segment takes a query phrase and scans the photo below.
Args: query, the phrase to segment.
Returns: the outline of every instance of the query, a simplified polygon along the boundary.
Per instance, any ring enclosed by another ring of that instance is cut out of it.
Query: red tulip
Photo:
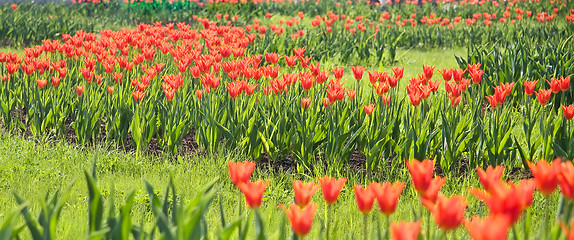
[[[465,210],[466,210],[467,204],[463,196],[456,196],[449,198],[439,195],[436,202],[433,206],[426,206],[432,214],[436,223],[443,231],[447,231],[456,229],[463,223]]]
[[[423,65],[423,67],[424,79],[428,81],[429,80],[432,78],[435,67],[433,66],[429,66]]]
[[[295,203],[300,207],[304,207],[307,205],[314,194],[318,189],[320,185],[315,185],[313,181],[306,183],[306,184],[302,182],[297,180],[293,180],[293,185],[295,196]]]
[[[402,222],[397,223],[395,222],[391,223],[391,235],[393,240],[414,240],[418,239],[420,232],[421,224],[422,223],[419,221],[410,223]]]
[[[12,4],[10,5],[13,10],[14,10],[18,7],[17,6],[16,4]]]
[[[536,94],[538,100],[541,105],[545,105],[550,100],[552,91],[550,89],[546,90],[544,89],[540,89]]]
[[[380,211],[384,214],[388,216],[394,213],[396,209],[399,198],[406,183],[402,182],[396,182],[392,185],[388,182],[381,184],[377,183],[373,183],[371,188],[377,200],[378,205]]]
[[[230,161],[229,160],[228,165],[230,176],[231,181],[237,186],[241,183],[244,183],[249,181],[256,164],[257,163],[249,161],[241,162],[234,162]]]
[[[570,229],[563,223],[560,224],[561,228],[564,233],[565,237],[566,235],[566,240],[574,240],[574,217],[571,221],[571,227]]]
[[[487,171],[485,171],[479,167],[477,167],[477,173],[479,177],[481,184],[483,187],[487,192],[491,191],[492,187],[491,186],[501,181],[501,178],[504,171],[504,167],[502,166],[496,166],[494,169],[492,166],[488,166],[486,170]]]
[[[146,92],[140,91],[132,91],[132,95],[135,101],[138,102],[142,100],[145,93]]]
[[[59,77],[53,76],[51,79],[52,84],[55,88],[56,87],[59,85],[61,79]]]
[[[507,238],[508,230],[510,226],[510,222],[507,217],[501,216],[494,216],[492,215],[482,219],[475,215],[470,221],[466,221],[464,224],[470,235],[474,240],[502,240]]]
[[[46,87],[47,83],[47,80],[45,79],[36,79],[37,84],[40,89],[44,89],[42,88]]]
[[[422,162],[417,160],[416,158],[411,161],[405,161],[410,174],[415,189],[419,194],[423,195],[429,187],[433,178],[434,164],[433,162],[427,159],[423,160]]]
[[[560,76],[559,83],[560,81],[561,90],[563,91],[567,91],[569,89],[570,85],[570,76],[565,77],[567,78],[561,77]]]
[[[443,68],[441,72],[441,70],[438,70],[441,75],[442,75],[445,82],[446,84],[446,82],[451,80],[452,78],[452,70],[450,69]]]
[[[327,204],[330,205],[334,204],[336,202],[340,192],[344,186],[347,179],[345,178],[335,179],[327,176],[323,178],[319,178],[319,182],[321,186],[323,196]]]
[[[433,178],[428,187],[425,191],[420,197],[422,202],[428,204],[426,205],[431,204],[431,205],[435,203],[438,197],[440,191],[442,187],[446,181],[446,178],[442,178],[437,176],[437,177]]]
[[[361,186],[355,185],[354,188],[356,199],[357,205],[360,211],[364,214],[368,214],[372,209],[375,197],[372,191],[371,192],[371,187],[364,188]]]
[[[372,113],[374,109],[374,104],[369,104],[371,105],[364,105],[364,110],[367,115],[373,114]]]
[[[550,85],[552,93],[556,94],[557,93],[561,91],[561,85],[559,80],[555,78],[552,78],[550,82],[547,79],[546,82]]]
[[[541,160],[534,164],[532,162],[528,162],[528,165],[534,177],[535,182],[539,191],[544,195],[547,196],[551,195],[558,185],[558,175],[561,171],[560,166],[561,159],[557,158],[552,163],[550,166],[546,160]]]
[[[201,99],[202,98],[203,90],[197,89],[196,91],[196,95],[198,99]]]
[[[302,209],[295,204],[291,204],[287,210],[283,205],[279,205],[285,212],[291,224],[292,228],[294,232],[297,236],[302,237],[308,234],[311,228],[315,212],[317,209],[317,205],[313,203],[306,205],[306,207]]]
[[[302,107],[306,109],[308,108],[311,102],[311,99],[309,98],[303,98],[301,99],[302,105]]]
[[[562,106],[563,114],[564,118],[567,120],[571,120],[573,118],[574,114],[574,105],[570,105],[568,106]]]
[[[332,70],[333,73],[335,78],[339,80],[343,77],[344,71],[344,67],[342,66],[340,67],[333,67]]]
[[[524,81],[524,90],[527,95],[531,95],[534,94],[534,90],[536,85],[538,82],[538,80],[533,80],[535,81]]]
[[[558,176],[558,180],[560,187],[561,192],[563,196],[571,201],[574,201],[574,166],[572,162],[573,161],[568,161],[561,163],[561,171],[559,175]]]
[[[114,90],[114,86],[108,86],[107,88],[108,94],[112,95],[110,94],[112,94]]]
[[[83,93],[83,87],[81,86],[76,86],[76,93],[78,97],[81,97]]]
[[[533,193],[535,189],[535,183],[530,180],[522,180],[516,185],[509,185],[501,180],[491,186],[491,190],[488,192],[472,188],[470,190],[471,194],[483,201],[488,206],[489,210],[492,215],[499,215],[507,217],[512,225],[517,222],[522,212],[522,211],[532,204]]]
[[[390,69],[393,71],[395,79],[398,81],[398,80],[402,79],[404,71],[404,67],[394,67]]]
[[[238,186],[241,191],[244,195],[248,206],[253,209],[259,208],[262,202],[262,198],[265,191],[265,190],[269,184],[269,181],[263,182],[260,178],[258,181],[254,182],[246,181],[248,182],[241,182]]]
[[[358,81],[362,79],[363,75],[364,72],[366,68],[363,66],[353,66],[351,67],[354,78]]]

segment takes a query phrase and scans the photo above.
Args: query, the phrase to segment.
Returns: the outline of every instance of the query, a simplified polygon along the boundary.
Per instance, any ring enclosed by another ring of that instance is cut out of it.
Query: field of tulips
[[[312,237],[323,239],[574,239],[574,165],[574,91],[570,85],[574,70],[574,5],[572,1],[452,1],[260,1],[197,0],[185,1],[92,1],[74,0],[70,2],[22,3],[0,3],[0,46],[11,50],[0,50],[0,155],[14,138],[33,141],[36,153],[60,142],[93,151],[103,146],[109,153],[117,151],[140,164],[155,156],[174,165],[206,161],[209,167],[228,167],[229,172],[214,171],[199,175],[204,179],[221,178],[210,182],[188,179],[196,192],[176,195],[182,187],[172,177],[164,194],[145,181],[143,190],[123,189],[118,200],[111,179],[109,188],[102,187],[95,175],[117,171],[118,164],[95,159],[92,172],[85,172],[87,191],[48,187],[46,197],[18,195],[18,178],[8,173],[40,165],[32,160],[23,163],[1,158],[0,193],[14,194],[14,198],[0,197],[0,235],[4,239],[49,239],[61,237],[60,216],[66,208],[83,210],[64,225],[75,229],[86,224],[85,231],[75,232],[72,238],[109,239],[199,239],[203,238],[278,239]],[[444,68],[430,60],[423,60],[420,69],[405,71],[411,52],[436,49],[466,48],[466,52],[444,58],[454,59],[458,65]],[[375,198],[382,215],[370,214]],[[312,196],[321,188],[325,204],[316,204],[320,198]],[[407,195],[402,207],[396,208],[400,194]],[[251,182],[253,169],[259,178],[272,180]],[[160,172],[163,182],[175,172]],[[341,226],[352,228],[345,234]],[[125,174],[136,177],[136,170]],[[109,178],[124,178],[114,173]],[[198,192],[199,183],[206,187]],[[138,223],[132,212],[138,212]]]

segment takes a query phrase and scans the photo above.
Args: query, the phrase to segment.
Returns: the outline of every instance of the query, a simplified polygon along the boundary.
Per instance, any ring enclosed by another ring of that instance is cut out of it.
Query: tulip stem
[[[363,238],[361,239],[368,239],[367,234],[368,236],[368,226],[367,228],[368,220],[368,214],[363,214]]]
[[[330,226],[329,219],[330,221],[331,210],[332,206],[329,204],[328,203],[327,207],[325,215],[326,215],[325,218],[326,237],[327,240],[329,240],[330,234],[329,236],[330,230]]]
[[[390,238],[390,233],[389,235],[390,229],[390,221],[391,223],[390,215],[386,215],[385,222],[386,226],[385,227],[385,235],[384,239],[385,239],[389,240]]]

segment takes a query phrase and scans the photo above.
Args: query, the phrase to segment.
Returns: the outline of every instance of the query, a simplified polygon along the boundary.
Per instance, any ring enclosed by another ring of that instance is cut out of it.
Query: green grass
[[[129,192],[135,191],[136,198],[132,213],[134,223],[143,222],[148,231],[153,225],[153,216],[148,206],[148,198],[144,188],[144,179],[157,188],[158,193],[163,193],[170,177],[173,177],[178,194],[185,203],[190,200],[201,190],[202,186],[218,177],[218,195],[207,215],[207,221],[212,234],[220,227],[219,211],[218,207],[220,201],[228,219],[236,219],[239,200],[238,191],[229,180],[226,161],[243,161],[244,159],[234,155],[209,157],[188,156],[176,158],[148,156],[138,160],[132,153],[119,152],[101,147],[87,148],[72,146],[64,142],[50,142],[38,144],[23,137],[3,134],[0,138],[0,207],[2,216],[0,221],[17,207],[12,193],[17,193],[29,201],[33,210],[37,215],[40,201],[48,193],[60,189],[69,189],[70,194],[58,223],[58,237],[62,239],[79,239],[84,237],[87,230],[87,189],[82,171],[91,169],[93,161],[96,161],[99,186],[106,201],[113,188],[116,192],[116,204],[122,203]],[[356,207],[352,187],[353,183],[364,185],[372,181],[403,181],[408,183],[403,193],[397,212],[391,219],[396,220],[411,220],[421,206],[409,182],[410,178],[406,169],[398,169],[383,176],[373,177],[365,177],[349,172],[343,175],[349,179],[334,209],[333,219],[334,229],[333,235],[338,239],[359,239],[362,227],[362,216]],[[252,179],[260,178],[272,181],[266,192],[261,210],[268,234],[271,234],[288,225],[282,225],[285,216],[277,205],[292,203],[293,193],[291,183],[293,179],[300,179],[305,181],[316,180],[316,176],[269,171],[265,166],[258,166]],[[486,210],[480,203],[465,190],[470,186],[479,187],[475,173],[471,175],[448,180],[442,191],[446,196],[462,194],[466,196],[469,203],[467,217],[477,214],[484,215]],[[324,214],[324,205],[321,194],[317,192],[312,200],[320,205],[311,234],[318,237]],[[532,210],[534,215],[540,215],[544,205],[550,204],[553,210],[557,203],[557,193],[552,197],[550,203],[546,203],[537,193]],[[375,210],[369,215],[373,220],[371,224],[371,232],[375,232],[377,222],[381,223],[382,215]],[[466,230],[460,229],[455,233],[460,236],[466,235]],[[310,175],[323,176],[320,171]],[[536,233],[535,226],[531,231],[531,235]],[[535,219],[533,227],[538,223]]]

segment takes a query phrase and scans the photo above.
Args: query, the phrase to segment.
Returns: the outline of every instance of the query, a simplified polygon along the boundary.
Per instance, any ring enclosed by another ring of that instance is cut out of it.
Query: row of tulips
[[[571,161],[554,160],[550,164],[544,160],[528,164],[533,174],[533,178],[508,183],[502,179],[504,167],[476,168],[482,188],[469,188],[468,192],[482,203],[480,212],[489,213],[481,216],[468,216],[468,204],[466,195],[446,196],[440,192],[447,179],[434,174],[435,162],[428,160],[419,161],[414,159],[405,162],[411,177],[411,183],[401,182],[371,182],[365,187],[358,185],[352,187],[359,215],[363,216],[362,229],[358,238],[367,239],[443,239],[449,236],[466,239],[517,239],[528,238],[527,234],[531,229],[538,230],[537,239],[574,239],[574,166]],[[312,181],[305,183],[297,180],[293,181],[294,201],[287,206],[280,205],[291,225],[291,235],[285,232],[286,221],[282,221],[279,225],[266,223],[262,216],[273,209],[264,202],[265,190],[271,182],[262,180],[250,181],[255,166],[254,162],[228,162],[231,182],[239,189],[239,214],[224,213],[221,204],[219,212],[222,225],[206,223],[207,213],[216,208],[211,203],[217,198],[217,179],[212,181],[189,202],[177,193],[172,179],[162,197],[149,183],[145,183],[149,200],[144,203],[134,202],[135,192],[129,193],[124,201],[116,202],[113,188],[106,195],[98,187],[95,164],[92,173],[85,172],[87,187],[87,227],[86,237],[92,239],[154,239],[159,236],[164,239],[201,239],[214,237],[220,239],[266,239],[304,238],[315,228],[315,237],[322,239],[341,239],[345,237],[334,234],[336,229],[335,223],[342,223],[353,216],[333,216],[333,208],[337,203],[341,191],[348,191],[345,178],[336,179],[329,177],[319,178],[317,185]],[[19,205],[13,213],[5,212],[0,229],[3,239],[20,239],[25,236],[35,239],[52,239],[58,237],[57,226],[69,194],[69,188],[48,195],[37,214],[32,209],[30,203],[15,193],[15,197]],[[403,190],[412,187],[420,201],[417,206],[412,206],[414,218],[395,215]],[[542,215],[532,220],[529,211],[537,189],[545,201],[556,195],[560,198],[558,209],[553,209],[545,202]],[[152,228],[137,223],[132,218],[131,213],[139,204],[150,205],[146,208],[152,216]],[[386,226],[370,227],[375,200]],[[311,202],[312,197],[320,188],[325,204]],[[324,216],[314,220],[319,205],[324,206]],[[26,225],[17,226],[21,215]],[[244,205],[251,209],[245,212]],[[464,226],[465,231],[456,231]],[[332,221],[332,216],[339,221]],[[255,231],[250,230],[255,224]]]
[[[0,25],[1,40],[12,46],[28,45],[78,30],[92,32],[96,30],[104,30],[111,25],[123,26],[144,22],[149,23],[158,21],[169,22],[185,21],[197,27],[214,23],[221,25],[246,27],[249,31],[253,29],[258,33],[271,32],[259,48],[284,54],[297,45],[314,46],[311,55],[317,60],[339,57],[344,62],[370,61],[375,62],[394,61],[395,47],[426,46],[463,46],[467,44],[490,43],[503,39],[512,42],[516,41],[524,35],[536,36],[539,42],[571,35],[574,10],[566,3],[557,2],[552,4],[528,3],[516,0],[502,5],[487,4],[483,5],[477,3],[467,7],[447,8],[448,3],[440,3],[438,7],[431,7],[428,3],[416,6],[399,7],[392,5],[383,12],[375,11],[363,2],[353,3],[353,6],[330,7],[320,11],[308,11],[316,8],[305,5],[325,4],[331,6],[327,3],[311,3],[307,2],[288,4],[275,7],[275,3],[268,4],[269,9],[261,8],[267,4],[242,6],[220,6],[214,3],[213,8],[204,12],[186,11],[165,7],[160,11],[154,7],[132,9],[113,4],[81,4],[49,3],[45,5],[36,5],[32,3],[11,4],[0,4],[0,9],[3,13],[0,20],[9,24]],[[292,10],[291,5],[304,5]],[[383,52],[388,52],[387,59],[383,59]],[[71,12],[78,15],[61,14],[62,12]],[[337,49],[352,49],[342,53]],[[30,26],[42,26],[37,29]]]
[[[210,153],[239,151],[258,160],[265,154],[272,160],[280,160],[292,155],[300,170],[305,171],[324,160],[333,171],[348,163],[351,153],[358,151],[366,155],[366,169],[373,170],[391,163],[394,168],[401,162],[395,159],[434,157],[448,174],[455,172],[466,158],[472,167],[499,164],[512,165],[519,154],[524,164],[531,159],[562,157],[566,159],[574,159],[571,105],[560,108],[560,100],[570,91],[570,76],[559,76],[547,81],[532,80],[522,88],[510,83],[489,87],[482,79],[492,80],[493,76],[485,74],[480,64],[469,65],[464,69],[442,69],[439,76],[433,66],[423,66],[423,74],[410,77],[405,96],[402,89],[403,68],[394,66],[392,73],[373,70],[365,72],[366,67],[351,66],[352,78],[344,67],[334,67],[327,70],[308,56],[305,48],[295,48],[289,57],[267,51],[264,55],[248,54],[256,51],[255,36],[240,28],[210,26],[200,32],[180,23],[159,27],[140,25],[138,30],[103,31],[98,39],[95,34],[80,32],[73,36],[64,34],[64,41],[46,41],[41,45],[26,50],[24,58],[11,54],[0,54],[1,69],[0,95],[4,125],[11,131],[19,127],[39,137],[47,132],[64,137],[71,131],[80,144],[104,140],[122,146],[133,142],[139,155],[154,138],[167,152],[176,153],[184,138],[194,131],[197,143]],[[523,133],[512,131],[518,123],[512,116],[524,112]],[[15,116],[16,110],[23,112],[24,116]],[[482,107],[489,102],[491,108]],[[536,88],[536,98],[531,96]]]

